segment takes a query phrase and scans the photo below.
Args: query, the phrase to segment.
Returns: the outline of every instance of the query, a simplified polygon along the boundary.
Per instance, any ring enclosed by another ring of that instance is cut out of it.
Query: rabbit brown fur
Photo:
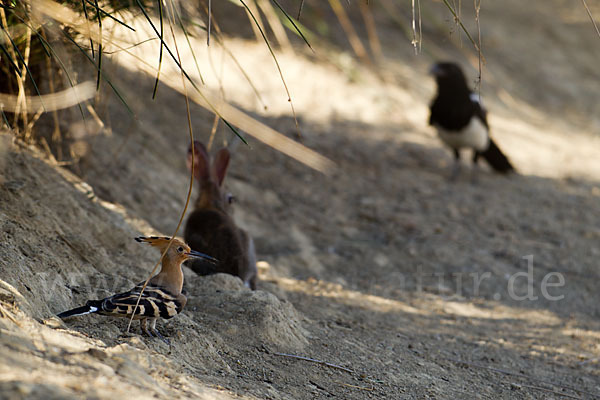
[[[208,275],[216,273],[227,273],[240,277],[246,286],[256,290],[257,276],[256,260],[253,241],[247,233],[236,225],[231,215],[229,200],[222,191],[222,187],[229,163],[230,157],[229,151],[225,148],[219,149],[211,165],[209,154],[202,143],[194,141],[194,177],[199,185],[200,193],[195,204],[195,209],[188,217],[184,232],[184,239],[192,249],[211,255],[219,261],[217,265],[200,261],[187,263],[189,267],[199,275]],[[188,151],[188,167],[191,168],[192,158],[192,146]]]

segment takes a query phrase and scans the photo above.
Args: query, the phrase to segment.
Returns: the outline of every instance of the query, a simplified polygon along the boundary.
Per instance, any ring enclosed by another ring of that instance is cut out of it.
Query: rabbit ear
[[[227,170],[229,163],[230,158],[230,154],[227,148],[221,148],[217,153],[213,162],[213,168],[216,175],[218,185],[221,186],[223,183]]]
[[[194,141],[193,150],[191,145],[188,150],[187,165],[190,170],[192,166],[192,151],[194,152],[194,176],[196,180],[204,180],[208,179],[210,170],[209,163],[209,157],[208,153],[204,144],[198,141]]]

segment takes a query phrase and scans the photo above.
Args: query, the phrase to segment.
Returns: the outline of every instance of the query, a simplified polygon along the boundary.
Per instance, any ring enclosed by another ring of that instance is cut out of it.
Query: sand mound
[[[226,355],[237,353],[236,347],[299,349],[307,343],[298,314],[290,303],[280,301],[270,293],[246,290],[237,276],[221,275],[203,278],[187,271],[187,286],[190,301],[183,314],[168,322],[159,324],[159,329],[171,340],[171,347],[157,339],[140,336],[137,324],[133,325],[132,333],[125,333],[128,321],[93,315],[74,318],[64,323],[52,316],[58,312],[82,304],[89,298],[98,298],[127,288],[147,276],[157,255],[132,240],[146,226],[137,224],[116,206],[98,200],[86,184],[65,170],[47,164],[33,150],[17,148],[3,135],[4,171],[0,201],[3,205],[0,218],[2,256],[0,260],[0,357],[3,361],[0,372],[3,377],[2,395],[11,398],[52,398],[146,396],[150,393],[162,398],[171,396],[179,389],[179,395],[203,398],[230,397],[223,393],[208,389],[187,376],[190,372],[200,376],[221,369],[225,375],[233,373]]]
[[[301,349],[307,344],[306,333],[302,327],[301,318],[290,302],[282,301],[269,292],[246,290],[239,278],[224,273],[211,276],[205,277],[191,277],[186,285],[190,293],[190,299],[187,306],[188,313],[195,322],[217,328],[227,341],[233,340],[251,345],[288,350],[296,350]]]

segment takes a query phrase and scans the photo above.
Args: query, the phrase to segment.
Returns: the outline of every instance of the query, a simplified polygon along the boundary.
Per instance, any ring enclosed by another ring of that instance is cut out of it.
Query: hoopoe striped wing
[[[181,295],[175,296],[160,286],[153,286],[149,284],[144,290],[138,306],[135,312],[135,318],[160,318],[168,319],[173,317],[182,311],[186,301],[186,297]],[[100,313],[107,315],[129,317],[133,314],[143,283],[139,283],[130,291],[112,296],[102,301]]]

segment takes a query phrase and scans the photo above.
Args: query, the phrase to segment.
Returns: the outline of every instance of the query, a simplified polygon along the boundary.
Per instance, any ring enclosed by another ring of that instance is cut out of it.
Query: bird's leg
[[[455,181],[459,175],[461,168],[460,159],[460,155],[459,150],[455,148],[454,150],[453,148],[455,159],[455,161],[450,178],[451,181]]]
[[[474,150],[473,159],[473,165],[471,175],[471,183],[473,184],[477,184],[479,180],[479,168],[478,161],[480,154],[478,151]]]
[[[161,334],[160,333],[156,328],[156,318],[154,318],[150,320],[150,330],[154,336],[160,339],[168,345],[170,346],[170,341]]]
[[[140,319],[140,325],[142,332],[151,337],[154,337],[151,330],[148,330],[147,323],[147,319],[143,318],[144,319]]]

